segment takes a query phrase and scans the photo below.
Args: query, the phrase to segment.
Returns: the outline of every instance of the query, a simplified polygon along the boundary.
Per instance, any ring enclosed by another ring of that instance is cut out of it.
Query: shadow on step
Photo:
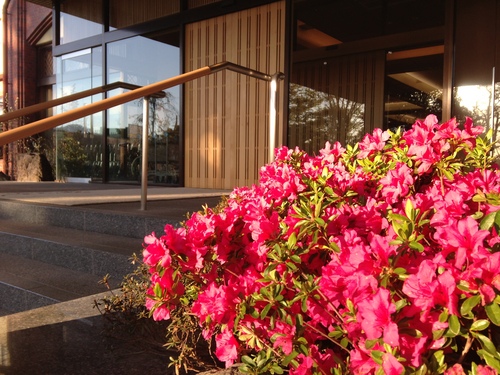
[[[6,316],[0,318],[0,374],[10,375],[19,374],[75,375],[106,374],[171,374],[173,369],[167,367],[169,354],[161,345],[156,346],[141,337],[135,337],[133,332],[129,332],[127,336],[113,337],[106,331],[106,320],[94,306],[93,302],[104,297],[104,293]]]

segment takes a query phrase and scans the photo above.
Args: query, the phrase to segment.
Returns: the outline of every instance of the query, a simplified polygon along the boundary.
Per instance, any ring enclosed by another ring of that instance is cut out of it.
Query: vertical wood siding
[[[161,0],[149,0],[146,2],[142,2],[135,0],[110,0],[110,25],[115,28],[122,28],[162,17],[180,12],[180,0],[171,0],[167,1]],[[86,1],[80,1],[80,3],[86,3]]]
[[[268,162],[269,96],[269,83],[229,71],[222,71],[189,83],[185,85],[185,186],[192,187],[232,189],[236,186],[248,186],[258,181],[259,168]],[[187,25],[185,45],[185,72],[205,66],[224,61],[228,61],[269,74],[284,71],[285,2],[283,1]],[[284,85],[280,82],[278,99],[282,101]],[[278,125],[279,131],[276,139],[282,139],[282,126]],[[278,124],[282,123],[280,114]]]

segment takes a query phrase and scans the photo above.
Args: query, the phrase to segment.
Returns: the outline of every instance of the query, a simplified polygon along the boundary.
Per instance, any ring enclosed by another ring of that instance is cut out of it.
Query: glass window
[[[57,157],[54,161],[57,179],[73,178],[100,179],[103,173],[103,128],[102,113],[97,113],[57,127],[54,131]],[[56,78],[55,93],[56,97],[62,97],[84,91],[102,85],[102,47],[91,48],[61,56],[56,59]],[[55,109],[55,113],[61,113],[102,99],[102,95],[94,95],[70,102]]]
[[[497,103],[493,103],[499,97],[492,91],[492,84],[500,82],[500,59],[496,54],[496,46],[498,38],[496,30],[500,22],[497,9],[498,5],[496,1],[489,0],[481,2],[470,2],[461,0],[456,2],[455,54],[454,97],[453,114],[457,116],[460,122],[464,121],[465,117],[471,117],[475,124],[489,128],[495,126],[492,110],[493,106],[498,110]],[[469,24],[475,24],[473,33],[462,25]],[[497,121],[499,116],[495,116]]]
[[[83,1],[79,0],[67,0],[61,2],[60,15],[60,28],[59,43],[63,44],[86,38],[92,36],[97,35],[103,32],[103,7],[102,0],[87,0]]]
[[[314,154],[327,142],[339,141],[343,144],[359,141],[362,136],[377,127],[401,126],[431,112],[441,111],[441,99],[443,70],[444,8],[445,0],[414,0],[400,1],[374,0],[370,1],[354,0],[348,1],[294,0],[295,28],[291,72],[290,76],[288,146],[293,147],[297,146]]]
[[[386,58],[384,118],[383,128],[394,130],[398,128],[409,129],[416,120],[425,118],[429,114],[435,114],[441,121],[442,110],[444,47],[441,43],[440,45],[418,48],[409,48],[396,51],[388,51]]]
[[[141,86],[157,82],[180,74],[179,47],[168,43],[175,39],[178,43],[178,33],[169,33],[164,35],[157,35],[148,37],[142,36],[111,43],[107,45],[107,74],[108,84],[119,81]],[[179,132],[180,128],[179,118],[180,89],[178,85],[165,91],[160,98],[152,98],[150,111],[149,130],[148,178],[153,182],[172,184],[179,184],[180,146]],[[140,181],[142,174],[141,168],[142,146],[143,101],[142,99],[108,110],[108,143],[109,181]],[[115,95],[123,90],[116,90],[109,95]]]

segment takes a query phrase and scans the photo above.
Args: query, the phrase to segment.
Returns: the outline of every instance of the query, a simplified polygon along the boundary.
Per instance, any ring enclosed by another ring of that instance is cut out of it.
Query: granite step
[[[84,206],[66,206],[46,205],[35,203],[29,203],[16,201],[0,200],[0,219],[23,223],[30,225],[44,225],[65,228],[111,235],[141,239],[146,235],[152,232],[161,233],[166,224],[179,225],[179,221],[166,219],[161,217],[149,215],[147,211],[130,213],[116,212],[103,210],[89,209]]]
[[[146,216],[125,215],[105,212],[94,212],[77,208],[64,208],[13,203],[7,210],[0,209],[0,314],[24,311],[105,291],[106,287],[99,282],[109,275],[109,288],[117,288],[125,276],[134,270],[136,266],[131,263],[132,254],[141,255],[144,235],[149,234],[147,219],[155,220]]]
[[[100,278],[96,275],[89,274],[50,264],[17,256],[0,253],[0,311],[5,315],[33,309],[79,298],[106,291],[107,287],[100,282]]]
[[[76,271],[95,275],[101,278],[108,274],[114,279],[121,279],[126,274],[132,271],[130,259],[134,253],[140,255],[142,248],[142,240],[130,237],[118,236],[66,228],[44,225],[19,223],[6,220],[0,220],[0,254],[7,254],[50,264]]]

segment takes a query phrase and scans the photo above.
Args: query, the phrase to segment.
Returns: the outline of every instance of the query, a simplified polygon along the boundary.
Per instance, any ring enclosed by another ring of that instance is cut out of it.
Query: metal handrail
[[[148,103],[149,98],[166,89],[224,70],[228,70],[266,81],[270,82],[271,92],[270,98],[269,151],[270,160],[272,160],[274,153],[276,130],[276,99],[277,81],[284,78],[282,72],[270,75],[251,69],[229,62],[223,62],[207,66],[155,83],[141,87],[74,109],[0,133],[0,146],[52,129],[58,126],[111,108],[144,97],[143,130],[142,164],[143,172],[147,169],[147,155]],[[141,209],[146,210],[147,180],[147,173],[142,173]],[[20,117],[24,116],[19,114],[22,109],[8,113],[16,114]],[[0,122],[6,121],[4,117],[0,116]],[[44,109],[42,106],[34,112]],[[84,96],[94,95],[88,93]]]

